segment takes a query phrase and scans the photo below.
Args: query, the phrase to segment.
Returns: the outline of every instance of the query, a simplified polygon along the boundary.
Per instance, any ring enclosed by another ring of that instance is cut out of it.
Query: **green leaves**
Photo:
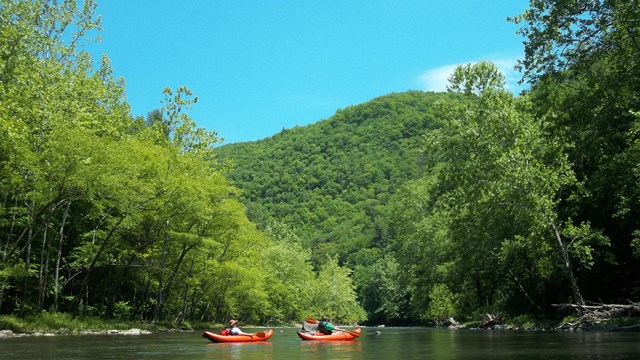
[[[525,98],[517,99],[500,88],[493,79],[495,66],[483,63],[458,68],[452,77],[453,87],[468,94],[469,101],[442,104],[444,124],[425,135],[425,153],[429,155],[431,170],[421,182],[407,184],[399,194],[406,190],[410,194],[397,200],[405,221],[396,221],[393,226],[398,229],[399,255],[407,257],[412,265],[406,267],[422,279],[413,280],[416,290],[412,297],[415,307],[430,309],[426,313],[436,317],[454,309],[455,302],[471,307],[455,310],[464,312],[474,308],[495,306],[498,300],[512,295],[515,303],[522,294],[531,299],[539,294],[539,282],[524,284],[518,279],[544,278],[539,265],[524,265],[528,262],[543,264],[556,263],[555,270],[570,274],[574,269],[563,267],[564,262],[553,259],[553,252],[537,250],[553,248],[555,241],[551,225],[561,216],[557,212],[560,191],[574,185],[575,179],[563,148],[547,131],[544,120],[531,116],[530,105]],[[587,266],[590,247],[586,241],[572,243]],[[518,294],[510,293],[503,280],[506,276],[524,291]],[[594,233],[585,228],[584,237],[593,237]],[[444,284],[453,284],[445,289],[438,284]],[[420,292],[434,295],[426,298]]]
[[[525,37],[525,57],[521,64],[527,78],[531,79],[534,83],[545,76],[554,75],[571,68],[588,66],[597,58],[610,57],[628,61],[627,66],[637,69],[638,60],[631,55],[639,50],[635,41],[638,34],[637,20],[640,15],[640,9],[635,1],[616,0],[612,1],[563,1],[535,0],[530,3],[530,8],[521,15],[509,20],[523,25],[518,32]]]
[[[448,78],[449,84],[446,90],[464,93],[466,95],[473,95],[478,96],[482,93],[489,90],[498,91],[503,91],[506,83],[505,77],[493,63],[483,61],[476,64],[468,64],[456,67],[452,75]]]
[[[349,323],[361,321],[366,319],[366,312],[357,304],[356,297],[355,288],[350,278],[351,270],[339,266],[337,260],[334,258],[326,261],[321,268],[315,285],[311,291],[315,304],[313,308],[315,314],[329,317],[334,321],[338,323]]]
[[[214,131],[207,131],[206,129],[196,126],[195,122],[191,119],[187,112],[198,100],[186,86],[176,88],[175,94],[168,86],[162,91],[165,97],[162,108],[164,131],[165,131],[169,141],[178,148],[184,151],[192,153],[205,153],[205,156],[209,154],[215,144],[222,141]]]
[[[457,306],[458,308],[456,295],[448,288],[446,284],[439,283],[434,285],[429,293],[430,302],[426,315],[430,318],[434,319],[437,324],[441,323],[446,319],[455,317],[458,313]]]

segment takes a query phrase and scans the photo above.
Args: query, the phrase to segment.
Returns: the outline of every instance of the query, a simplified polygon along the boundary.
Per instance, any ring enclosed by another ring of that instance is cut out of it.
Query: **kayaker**
[[[235,320],[233,319],[229,321],[229,326],[228,331],[229,329],[229,335],[254,335],[252,334],[243,332],[238,326],[237,328],[238,320]]]
[[[334,331],[344,332],[348,332],[348,331],[335,326],[330,321],[327,317],[324,317],[318,322],[317,327],[318,332],[319,332],[325,335],[329,335],[333,334]]]
[[[322,318],[318,323],[317,328],[319,332],[326,335],[330,335],[332,334],[334,329],[337,330],[333,324],[329,322],[329,318]]]

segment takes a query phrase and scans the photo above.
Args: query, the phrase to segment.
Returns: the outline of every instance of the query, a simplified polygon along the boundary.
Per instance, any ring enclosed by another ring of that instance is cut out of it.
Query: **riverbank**
[[[167,322],[150,323],[116,320],[110,320],[95,318],[79,318],[68,314],[54,313],[41,313],[43,314],[20,317],[9,315],[0,315],[0,337],[33,336],[74,335],[91,335],[98,334],[121,335],[141,335],[156,332],[187,331],[192,331],[211,327],[216,325],[201,323],[194,324],[184,323],[177,325]]]
[[[561,320],[541,319],[535,319],[528,316],[522,316],[502,321],[489,322],[485,321],[479,321],[461,324],[445,326],[449,328],[462,329],[501,330],[526,331],[640,331],[640,317],[636,316],[622,317],[603,319],[586,323],[581,318],[574,316],[568,316]]]
[[[20,317],[9,315],[0,315],[0,338],[7,337],[38,336],[73,335],[141,335],[162,332],[189,332],[224,328],[225,324],[214,324],[202,322],[194,323],[185,322],[178,325],[168,322],[151,323],[94,318],[79,318],[68,314],[54,313],[41,313],[43,314]],[[599,322],[588,328],[579,328],[567,325],[575,324],[578,318],[574,317],[567,317],[561,320],[534,319],[528,316],[521,316],[487,326],[482,322],[470,322],[453,326],[439,326],[455,329],[472,329],[522,331],[573,331],[578,330],[601,331],[640,331],[640,316],[614,318]],[[254,328],[259,326],[245,325],[245,327]]]

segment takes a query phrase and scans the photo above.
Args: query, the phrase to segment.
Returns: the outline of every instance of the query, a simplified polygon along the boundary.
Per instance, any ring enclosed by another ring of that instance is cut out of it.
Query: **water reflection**
[[[207,345],[208,349],[210,350],[207,355],[207,359],[253,359],[272,358],[273,350],[273,344],[270,342],[249,342],[245,343],[212,343]]]
[[[305,354],[305,359],[339,359],[343,358],[354,359],[362,359],[362,342],[358,339],[353,340],[343,341],[301,341],[300,344],[301,351]]]

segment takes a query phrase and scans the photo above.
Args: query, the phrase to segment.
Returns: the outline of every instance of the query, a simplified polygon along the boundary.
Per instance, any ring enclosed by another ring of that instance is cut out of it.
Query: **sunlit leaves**
[[[191,118],[187,112],[198,100],[186,86],[176,88],[175,92],[168,87],[163,90],[164,97],[162,111],[164,125],[168,138],[174,146],[188,152],[196,153],[201,152],[210,152],[215,144],[222,141],[214,131],[209,131],[201,127],[197,127],[195,122]]]
[[[355,288],[350,278],[351,270],[339,266],[336,259],[334,258],[326,261],[321,267],[316,284],[312,291],[314,302],[313,308],[316,313],[316,317],[326,316],[338,323],[347,323],[360,321],[366,318],[366,312],[356,303],[356,297]]]
[[[631,69],[637,69],[638,64],[637,59],[637,39],[638,33],[637,20],[640,15],[640,8],[636,1],[617,0],[611,1],[564,1],[532,0],[529,8],[521,15],[510,20],[523,26],[518,32],[525,37],[525,57],[521,64],[527,78],[535,82],[545,76],[554,75],[571,68],[582,67],[595,59],[610,56],[615,59],[624,60]]]
[[[473,65],[469,64],[456,67],[452,75],[448,78],[449,84],[446,90],[464,93],[466,95],[473,95],[478,96],[485,91],[490,90],[496,91],[503,90],[506,83],[505,77],[495,65],[489,62],[484,61]]]
[[[482,63],[458,68],[452,80],[459,90],[471,97],[468,102],[443,103],[441,109],[446,113],[444,125],[426,134],[425,153],[429,155],[433,171],[421,182],[413,183],[402,191],[424,191],[422,197],[406,197],[398,205],[405,208],[401,213],[417,218],[406,225],[396,221],[396,228],[407,233],[399,233],[400,254],[414,257],[422,252],[432,255],[414,259],[412,272],[419,278],[413,282],[424,292],[445,292],[435,285],[445,280],[452,284],[446,291],[452,291],[459,303],[470,307],[494,306],[501,298],[505,278],[514,280],[525,292],[538,294],[540,283],[544,282],[543,274],[527,261],[548,263],[553,252],[536,251],[554,243],[550,225],[559,220],[557,211],[559,191],[575,184],[575,179],[562,146],[548,133],[544,120],[533,117],[526,98],[517,99],[491,82],[493,64]],[[435,295],[442,303],[431,304],[432,298],[423,299],[422,306],[434,306],[432,314],[439,313],[452,296]],[[539,282],[524,284],[517,279],[542,277]],[[584,247],[579,247],[576,242],[576,249],[583,249],[582,257],[588,262]],[[422,297],[418,291],[414,301]],[[565,273],[573,270],[564,268]]]

